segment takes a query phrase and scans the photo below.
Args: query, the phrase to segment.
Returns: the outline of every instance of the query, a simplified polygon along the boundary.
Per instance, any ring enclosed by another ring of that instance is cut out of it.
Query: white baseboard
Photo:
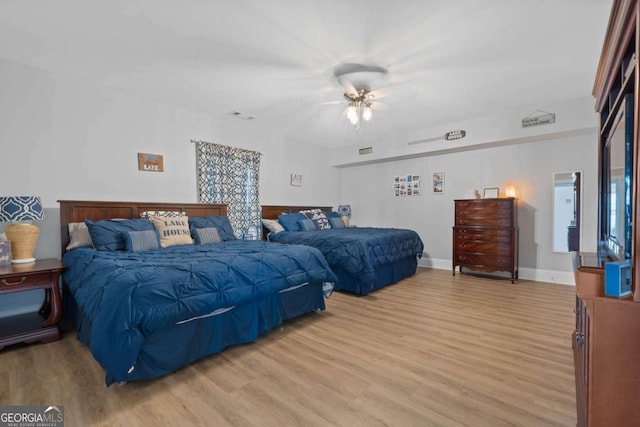
[[[575,286],[574,275],[572,271],[557,271],[537,269],[525,268],[520,267],[518,271],[518,275],[520,279],[567,285]],[[418,262],[418,266],[423,267],[450,270],[452,269],[452,261],[444,259],[436,259],[423,257]]]

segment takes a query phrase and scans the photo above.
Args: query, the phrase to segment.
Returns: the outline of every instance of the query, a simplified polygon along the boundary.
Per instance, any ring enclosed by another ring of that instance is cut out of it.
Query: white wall
[[[45,208],[45,220],[39,223],[41,231],[34,255],[38,258],[60,257],[59,212],[57,200],[125,200],[179,202],[197,202],[194,144],[190,140],[202,140],[260,151],[263,155],[261,163],[261,200],[263,204],[306,203],[337,204],[338,170],[329,166],[329,151],[321,148],[302,146],[295,141],[282,141],[260,130],[260,124],[229,117],[215,119],[205,115],[89,84],[5,60],[0,60],[0,146],[3,161],[0,169],[1,195],[39,195]],[[164,173],[140,172],[137,167],[137,152],[160,154],[164,157]],[[303,174],[303,187],[293,187],[289,185],[289,173]],[[0,310],[12,306],[17,294],[0,299]],[[0,222],[0,231],[5,227]]]
[[[410,228],[417,231],[425,243],[425,253],[421,264],[450,269],[452,252],[453,199],[473,197],[473,190],[481,191],[486,187],[500,187],[502,192],[509,183],[517,188],[520,244],[520,277],[569,284],[574,284],[569,254],[552,253],[553,172],[583,171],[583,224],[582,249],[594,251],[596,247],[597,195],[597,134],[590,134],[543,141],[487,148],[351,167],[341,168],[341,199],[351,204],[353,213],[352,222],[364,226],[384,226]],[[395,197],[392,188],[394,175],[403,174],[421,175],[424,180],[421,197]],[[445,172],[445,194],[432,194],[430,185],[433,172]]]

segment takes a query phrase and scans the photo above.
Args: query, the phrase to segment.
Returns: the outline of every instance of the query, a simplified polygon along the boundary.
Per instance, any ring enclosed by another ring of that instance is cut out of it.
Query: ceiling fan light
[[[351,124],[355,124],[354,125],[358,123],[358,112],[355,106],[354,105],[350,105],[347,109],[347,117],[351,123]]]
[[[362,113],[362,117],[364,121],[368,121],[371,120],[372,116],[372,110],[371,105],[368,104],[364,106]]]

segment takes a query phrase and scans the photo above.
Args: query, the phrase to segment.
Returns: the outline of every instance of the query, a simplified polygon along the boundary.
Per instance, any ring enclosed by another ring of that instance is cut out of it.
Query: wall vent
[[[373,151],[372,147],[367,147],[363,148],[360,148],[359,151],[359,155],[362,155],[371,154]]]
[[[232,111],[234,112],[230,112],[229,115],[237,117],[242,119],[249,120],[255,119],[255,116],[244,113],[237,111]]]

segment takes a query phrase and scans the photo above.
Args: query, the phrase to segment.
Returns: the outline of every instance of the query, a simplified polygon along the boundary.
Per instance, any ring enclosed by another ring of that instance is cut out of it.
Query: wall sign
[[[159,172],[163,172],[163,155],[144,153],[138,153],[138,168],[140,171]]]
[[[538,110],[536,110],[528,116],[522,119],[522,128],[534,127],[535,126],[546,125],[555,123],[556,119],[555,113],[551,113]],[[533,115],[537,113],[540,114]]]

